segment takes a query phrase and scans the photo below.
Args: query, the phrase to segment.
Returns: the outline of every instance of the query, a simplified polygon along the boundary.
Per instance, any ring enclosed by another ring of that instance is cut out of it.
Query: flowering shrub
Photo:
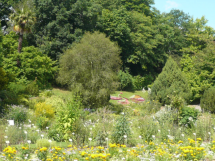
[[[3,151],[3,155],[7,161],[8,159],[9,161],[14,160],[14,158],[17,152],[15,148],[13,147],[7,146],[9,147],[6,147]]]
[[[193,159],[199,160],[203,159],[205,155],[204,147],[200,147],[186,146],[182,146],[184,147],[179,147],[180,157],[183,160],[195,160]]]
[[[59,147],[54,147],[54,149],[53,147],[51,151],[52,155],[51,157],[52,161],[65,160],[66,159],[65,154],[66,153],[62,151],[63,149]]]
[[[47,104],[43,102],[44,103],[37,103],[35,106],[35,112],[36,116],[43,116],[49,118],[53,118],[54,116],[55,111],[53,107],[52,106]]]
[[[47,158],[48,153],[48,149],[45,147],[41,148],[40,149],[35,151],[35,153],[36,153],[38,158],[41,160],[46,160]]]

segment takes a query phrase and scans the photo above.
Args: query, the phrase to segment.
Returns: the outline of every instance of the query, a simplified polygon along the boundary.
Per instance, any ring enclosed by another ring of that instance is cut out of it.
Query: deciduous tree
[[[58,80],[61,84],[67,85],[74,93],[77,93],[82,96],[84,105],[88,107],[94,108],[108,104],[111,92],[116,89],[117,85],[117,73],[120,67],[120,63],[121,61],[119,55],[120,50],[118,46],[114,43],[109,40],[104,34],[97,32],[94,33],[86,33],[81,40],[80,43],[76,43],[72,48],[67,50],[61,58],[60,61],[60,69],[59,73]]]

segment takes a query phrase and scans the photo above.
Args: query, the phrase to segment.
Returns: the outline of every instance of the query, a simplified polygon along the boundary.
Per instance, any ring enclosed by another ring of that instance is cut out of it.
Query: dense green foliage
[[[16,81],[24,83],[29,83],[29,81],[37,80],[37,84],[38,83],[40,87],[44,87],[49,86],[50,81],[53,80],[55,73],[58,70],[55,66],[55,62],[51,60],[48,56],[44,55],[36,48],[32,46],[28,47],[24,47],[23,50],[22,54],[17,53],[19,52],[15,52],[12,54],[8,54],[8,55],[4,57],[4,66],[5,71],[9,73],[14,75],[16,77]],[[17,66],[17,58],[21,62],[21,66]]]
[[[9,113],[7,114],[7,118],[11,120],[15,120],[14,121],[16,125],[20,125],[21,124],[27,120],[27,109],[26,109],[22,107],[13,105],[13,107],[12,105],[9,109]]]
[[[180,122],[179,120],[179,125],[181,125],[186,126],[190,128],[194,127],[194,125],[197,119],[198,119],[199,111],[197,109],[189,107],[183,107],[180,111],[179,116]]]
[[[0,81],[0,91],[6,88],[6,86],[9,82],[9,78],[8,78],[6,73],[5,72],[1,66],[0,69],[0,76],[1,74]]]
[[[157,78],[154,83],[151,90],[151,94],[150,96],[152,100],[157,100],[163,104],[170,104],[171,102],[171,97],[177,95],[181,97],[187,101],[188,103],[190,96],[190,89],[189,85],[185,76],[178,67],[175,61],[170,57],[167,62],[161,73]]]
[[[0,80],[0,91],[5,88],[5,87],[8,82],[8,78],[7,80],[6,74],[2,67],[3,63],[2,47],[2,43],[3,35],[1,31],[0,32],[0,77],[1,75]],[[1,24],[0,26],[1,28]]]
[[[80,42],[74,45],[71,49],[67,50],[60,60],[60,68],[59,72],[58,81],[62,84],[67,85],[73,92],[78,94],[82,96],[83,102],[86,107],[90,107],[92,108],[101,106],[107,104],[109,100],[110,94],[117,86],[117,73],[120,66],[119,49],[117,45],[104,36],[106,35],[98,32],[92,33],[94,34],[88,33],[85,34]]]
[[[112,135],[112,139],[115,143],[122,144],[127,144],[128,140],[129,138],[130,140],[131,134],[131,130],[130,132],[129,124],[127,116],[124,113],[120,116],[119,117],[116,122],[115,128]]]
[[[62,107],[58,109],[56,117],[56,129],[58,133],[62,133],[64,139],[68,139],[69,135],[71,135],[71,133],[75,131],[74,126],[75,122],[78,120],[81,115],[81,113],[80,113],[83,106],[82,105],[79,97],[75,97],[77,98],[72,98],[70,102],[67,103],[67,105]]]
[[[188,14],[182,11],[174,9],[167,13],[160,13],[157,9],[153,7],[154,0],[109,0],[105,1],[99,0],[51,0],[47,1],[41,0],[2,0],[0,4],[0,14],[1,24],[3,31],[0,36],[0,47],[1,85],[1,89],[7,89],[7,84],[13,80],[19,83],[19,86],[28,84],[35,80],[38,85],[39,89],[49,87],[56,80],[57,67],[60,63],[61,58],[70,50],[79,43],[86,32],[97,32],[104,33],[113,42],[117,43],[120,49],[120,58],[122,63],[118,75],[118,81],[121,90],[139,90],[151,85],[156,78],[161,73],[169,55],[175,60],[186,76],[192,92],[191,101],[198,103],[205,90],[214,85],[214,42],[213,44],[215,30],[207,25],[207,21],[205,17],[194,19]],[[105,92],[101,87],[97,86],[102,94],[96,94],[99,90],[88,89],[82,93],[85,104],[96,102],[101,105],[108,100],[110,91]],[[80,82],[74,82],[72,91],[80,88]],[[79,73],[78,77],[82,77],[87,80],[86,77]],[[71,73],[64,76],[68,78]],[[69,83],[62,83],[67,85],[71,86]],[[94,96],[89,99],[89,95]],[[101,97],[96,97],[99,95],[104,95]],[[183,99],[184,96],[178,96]],[[96,76],[93,80],[97,80]],[[110,76],[106,75],[106,78]]]
[[[208,25],[205,17],[194,19],[189,15],[179,10],[172,10],[168,13],[160,13],[153,5],[155,0],[4,0],[0,0],[0,18],[2,29],[0,33],[0,152],[5,145],[5,141],[9,140],[11,145],[29,144],[28,147],[17,146],[17,151],[12,150],[11,154],[17,152],[20,158],[32,160],[36,157],[41,160],[49,158],[53,160],[59,159],[68,160],[100,160],[141,160],[141,158],[159,160],[214,160],[215,144],[214,138],[215,134],[214,126],[215,100],[215,30]],[[48,147],[37,150],[35,155],[31,155],[29,140],[39,148],[43,146]],[[197,104],[201,99],[201,107],[190,108],[185,106],[190,102]],[[5,149],[2,153],[2,158],[17,159],[14,154],[9,157]],[[8,126],[7,120],[15,120],[15,126]],[[68,148],[62,149],[58,147],[55,141]],[[200,118],[198,109],[203,109]],[[128,146],[139,145],[133,149]]]
[[[123,90],[132,90],[133,88],[132,80],[132,76],[127,69],[125,72],[121,70],[120,70],[118,74],[119,79],[120,83],[120,89]]]
[[[215,88],[213,87],[210,88],[204,92],[204,93],[201,99],[201,104],[200,104],[202,109],[203,109],[212,113],[215,113]]]
[[[91,31],[95,26],[97,14],[100,12],[100,7],[92,2],[88,1],[80,0],[64,0],[66,1],[56,0],[45,1],[43,0],[34,0],[37,23],[36,23],[33,31],[33,35],[36,39],[36,44],[41,48],[43,52],[48,54],[53,60],[59,59],[60,54],[70,46],[72,42],[80,40],[80,35],[81,37],[84,31]]]
[[[186,76],[191,87],[192,93],[192,100],[200,100],[205,90],[215,85],[214,79],[215,79],[215,70],[214,61],[215,55],[214,48],[215,50],[214,43],[212,42],[208,42],[207,45],[207,47],[202,50],[198,50],[196,54],[192,56],[186,55],[183,56],[181,60],[181,65],[182,69]]]

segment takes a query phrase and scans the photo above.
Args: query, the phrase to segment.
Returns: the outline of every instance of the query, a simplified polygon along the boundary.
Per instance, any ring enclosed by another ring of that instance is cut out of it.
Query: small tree
[[[120,63],[121,61],[119,55],[120,51],[117,45],[109,40],[104,34],[98,32],[92,33],[94,34],[88,33],[85,34],[80,42],[74,45],[71,49],[67,50],[60,60],[60,67],[58,79],[57,79],[61,84],[66,85],[75,93],[77,93],[82,96],[83,104],[87,106],[92,108],[104,105],[108,103],[110,97],[110,93],[115,90],[118,84],[117,81],[117,73],[120,67]]]
[[[174,96],[178,96],[187,101],[189,101],[190,95],[191,95],[190,88],[189,86],[186,78],[179,68],[174,60],[170,57],[167,61],[163,70],[157,78],[154,83],[151,90],[151,94],[150,98],[153,100],[158,100],[163,104],[170,104],[171,102],[171,98]]]

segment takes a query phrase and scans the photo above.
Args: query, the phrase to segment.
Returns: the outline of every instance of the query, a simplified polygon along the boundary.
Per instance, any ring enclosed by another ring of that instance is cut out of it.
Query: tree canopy
[[[120,72],[118,73],[119,81],[124,89],[130,89],[126,87],[130,84],[136,89],[140,89],[153,83],[153,82],[161,72],[169,56],[173,58],[182,70],[191,72],[189,65],[194,66],[195,74],[191,76],[186,76],[190,78],[190,85],[197,86],[192,90],[193,96],[192,100],[199,99],[204,91],[208,88],[213,85],[213,76],[206,75],[212,71],[208,67],[203,69],[203,65],[208,66],[204,60],[201,65],[197,66],[201,61],[197,62],[197,58],[208,59],[210,63],[213,58],[212,54],[206,54],[204,58],[202,52],[211,53],[207,51],[212,50],[215,31],[213,28],[207,25],[207,20],[204,16],[194,19],[188,14],[180,10],[174,9],[167,13],[162,13],[152,6],[155,2],[152,0],[87,0],[46,0],[2,0],[0,3],[0,15],[2,27],[4,27],[2,47],[3,47],[1,55],[6,59],[11,56],[10,54],[16,54],[15,49],[22,53],[21,48],[30,47],[35,51],[50,58],[59,65],[61,56],[68,53],[64,51],[70,50],[79,43],[86,32],[97,32],[104,33],[112,42],[117,43],[120,49],[120,58],[122,63],[120,67]],[[204,77],[208,79],[206,83],[204,79],[197,76],[200,70],[204,73]],[[18,67],[21,65],[17,56],[17,63]],[[184,62],[189,62],[189,64],[184,65]],[[19,45],[15,40],[19,39]],[[191,85],[191,81],[196,83]],[[200,85],[200,81],[205,85]],[[8,21],[12,22],[9,25]],[[16,31],[16,34],[11,32]]]
[[[71,49],[68,49],[60,59],[60,68],[59,73],[58,80],[61,84],[66,85],[75,93],[81,95],[83,100],[84,105],[93,108],[101,106],[107,104],[109,100],[111,92],[116,89],[117,85],[117,73],[120,67],[120,63],[121,61],[119,56],[120,50],[118,46],[114,43],[109,40],[104,34],[97,32],[92,33],[87,32],[83,37],[80,42],[73,45]]]

